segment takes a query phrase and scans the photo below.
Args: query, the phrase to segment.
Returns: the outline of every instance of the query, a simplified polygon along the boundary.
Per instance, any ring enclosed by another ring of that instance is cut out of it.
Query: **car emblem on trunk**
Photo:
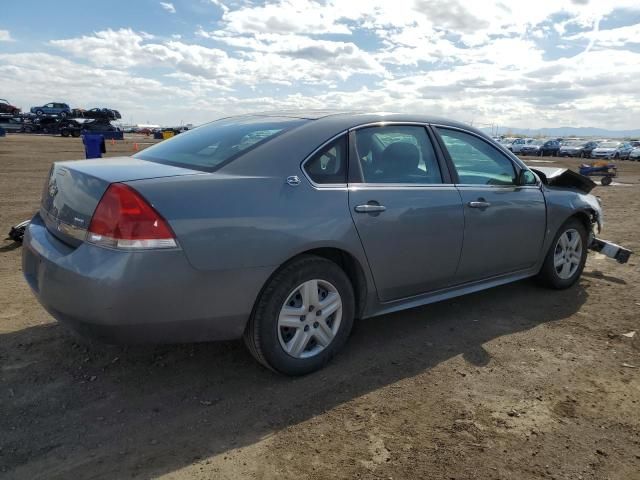
[[[49,196],[54,197],[57,193],[58,191],[56,183],[55,182],[51,184],[50,185],[48,190]]]

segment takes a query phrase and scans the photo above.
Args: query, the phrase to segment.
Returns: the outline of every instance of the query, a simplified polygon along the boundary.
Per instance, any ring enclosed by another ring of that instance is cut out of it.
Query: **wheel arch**
[[[597,223],[595,218],[596,214],[595,210],[587,208],[574,213],[565,220],[563,224],[572,219],[577,219],[585,228],[588,236],[591,237],[593,230],[593,226]]]
[[[355,309],[355,315],[358,319],[364,314],[367,303],[367,299],[369,292],[369,287],[365,271],[360,261],[352,254],[344,249],[336,247],[325,247],[323,246],[309,249],[299,252],[289,258],[271,273],[260,290],[254,302],[254,310],[264,290],[274,276],[284,268],[293,262],[304,256],[315,256],[324,258],[336,264],[345,272],[351,283],[354,291]]]

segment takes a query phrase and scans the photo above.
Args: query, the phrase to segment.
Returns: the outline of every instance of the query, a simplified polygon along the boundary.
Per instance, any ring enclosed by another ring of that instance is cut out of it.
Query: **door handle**
[[[364,205],[359,205],[354,208],[355,211],[359,213],[377,213],[386,211],[386,207],[381,205],[375,204],[362,204]]]
[[[491,204],[490,202],[484,201],[471,201],[467,203],[470,208],[486,208],[490,206]]]

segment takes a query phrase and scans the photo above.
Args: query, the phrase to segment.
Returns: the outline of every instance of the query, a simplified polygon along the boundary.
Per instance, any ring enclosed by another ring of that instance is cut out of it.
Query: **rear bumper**
[[[235,339],[241,336],[260,289],[272,271],[271,267],[217,271],[200,271],[192,267],[181,250],[125,252],[107,249],[84,243],[76,248],[70,247],[50,234],[37,214],[26,228],[23,245],[23,270],[25,278],[43,307],[60,322],[68,325],[80,335],[110,343],[171,343]]]

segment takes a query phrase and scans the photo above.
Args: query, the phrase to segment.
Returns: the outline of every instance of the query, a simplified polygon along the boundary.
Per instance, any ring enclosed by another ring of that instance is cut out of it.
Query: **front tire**
[[[310,255],[305,255],[285,266],[270,279],[260,296],[244,333],[244,340],[252,355],[264,366],[285,375],[304,375],[324,367],[345,343],[352,329],[355,309],[353,287],[345,272],[336,264],[324,258]]]
[[[571,218],[559,229],[548,251],[541,269],[536,278],[545,286],[555,289],[565,289],[570,287],[580,278],[586,262],[588,245],[588,235],[584,224],[575,218]]]
[[[37,116],[41,116],[43,115],[43,111],[42,110],[38,110],[35,112]]]

